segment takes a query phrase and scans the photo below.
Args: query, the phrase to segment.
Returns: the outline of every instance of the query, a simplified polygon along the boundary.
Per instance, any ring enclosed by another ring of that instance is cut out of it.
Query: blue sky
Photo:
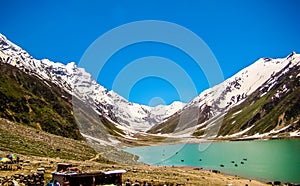
[[[223,73],[225,79],[231,76],[261,57],[284,57],[293,51],[300,52],[300,16],[299,9],[300,1],[283,0],[221,1],[214,0],[210,1],[193,0],[187,1],[168,0],[164,1],[155,0],[149,1],[111,1],[107,0],[75,1],[37,1],[33,0],[25,1],[1,1],[0,32],[13,42],[20,46],[37,59],[47,58],[51,60],[66,63],[73,61],[78,64],[86,49],[98,38],[105,33],[118,26],[135,21],[150,20],[160,20],[175,23],[184,27],[198,35],[210,48],[217,60]],[[189,56],[174,47],[158,43],[146,42],[129,46],[115,53],[107,62],[99,76],[95,77],[99,83],[109,89],[113,89],[131,101],[148,105],[154,105],[160,103],[170,104],[174,100],[188,101],[196,94],[190,93],[189,87],[184,87],[185,83],[176,86],[168,79],[150,76],[140,80],[132,87],[126,87],[126,82],[119,86],[114,87],[115,78],[121,70],[133,61],[143,57],[152,56],[160,56],[173,61],[185,70],[195,85],[197,94],[210,86],[206,77]],[[125,95],[123,89],[130,90],[130,94]],[[181,97],[182,91],[188,93]],[[182,78],[175,75],[173,78]]]

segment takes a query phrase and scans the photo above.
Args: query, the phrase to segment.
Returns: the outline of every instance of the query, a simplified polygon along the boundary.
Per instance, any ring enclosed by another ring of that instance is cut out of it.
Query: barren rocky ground
[[[23,169],[16,171],[8,170],[10,171],[1,171],[0,174],[3,176],[10,176],[21,173],[25,174],[29,174],[37,170],[37,168],[45,168],[45,182],[49,181],[51,178],[51,172],[55,171],[57,163],[69,163],[77,167],[82,171],[101,170],[105,171],[110,170],[119,169],[123,169],[127,171],[123,176],[123,183],[129,178],[133,183],[136,179],[141,183],[145,181],[154,185],[163,185],[165,184],[174,185],[178,184],[183,185],[248,185],[266,185],[266,184],[253,180],[244,179],[239,177],[226,175],[205,170],[201,170],[190,167],[164,167],[160,166],[136,165],[109,164],[96,162],[92,160],[81,161],[73,160],[69,160],[57,158],[52,158],[44,157],[32,156],[17,154],[23,161]],[[6,154],[9,152],[4,151],[0,151],[0,157]]]

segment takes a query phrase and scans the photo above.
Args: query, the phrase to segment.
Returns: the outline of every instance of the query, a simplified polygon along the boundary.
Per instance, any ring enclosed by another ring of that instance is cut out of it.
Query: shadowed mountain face
[[[79,131],[74,117],[72,114],[71,96],[55,85],[50,82],[43,81],[36,77],[26,74],[15,67],[5,64],[0,61],[0,100],[1,104],[0,109],[0,117],[4,118],[36,128],[50,133],[75,139],[83,139]]]
[[[20,70],[19,69],[8,64],[3,63],[0,60],[0,117],[38,129],[43,131],[61,136],[80,140],[84,139],[80,132],[106,140],[108,134],[117,134],[113,131],[118,130],[109,121],[102,117],[78,99],[74,98],[68,93],[56,85],[48,81],[42,80],[33,75],[29,75]],[[76,119],[74,116],[74,112],[76,112]],[[73,110],[73,105],[75,106]]]

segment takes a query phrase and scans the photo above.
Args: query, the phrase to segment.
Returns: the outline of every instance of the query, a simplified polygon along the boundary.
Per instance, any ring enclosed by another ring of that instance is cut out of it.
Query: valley
[[[136,178],[150,182],[151,180],[157,184],[172,183],[178,183],[186,185],[199,185],[250,184],[249,180],[217,173],[213,173],[209,170],[191,168],[192,164],[177,167],[151,166],[138,162],[139,157],[124,151],[124,148],[142,146],[140,147],[179,144],[192,144],[210,142],[300,138],[300,101],[299,97],[300,89],[300,55],[293,52],[285,58],[261,58],[225,81],[202,92],[188,103],[176,102],[169,105],[161,105],[154,107],[132,103],[113,91],[109,90],[97,83],[89,73],[72,62],[65,65],[45,59],[39,60],[8,40],[5,36],[0,35],[0,153],[14,152],[24,159],[38,159],[42,162],[28,166],[28,171],[36,169],[37,165],[48,167],[45,179],[50,179],[50,173],[58,162],[72,162],[84,169],[98,169],[123,168],[127,170],[126,176],[132,180]],[[252,180],[251,184],[263,185]],[[5,172],[8,176],[12,172]]]

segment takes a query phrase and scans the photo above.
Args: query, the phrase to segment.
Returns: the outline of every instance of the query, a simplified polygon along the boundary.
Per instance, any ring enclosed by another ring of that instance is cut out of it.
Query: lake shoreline
[[[258,141],[277,140],[291,140],[295,139],[300,140],[300,136],[293,136],[289,137],[278,137],[258,138],[226,138],[206,139],[194,137],[184,138],[174,138],[176,137],[172,138],[177,140],[172,140],[172,142],[168,142],[167,140],[160,142],[153,142],[149,141],[147,144],[131,145],[126,145],[121,148],[124,149],[136,147],[156,146],[174,145],[183,144],[208,143],[228,142],[248,141]]]
[[[265,182],[280,181],[283,183],[300,183],[300,180],[297,174],[300,170],[297,165],[299,165],[300,161],[298,157],[300,150],[299,146],[300,142],[299,138],[293,138],[273,139],[246,140],[224,141],[225,140],[203,141],[195,140],[183,143],[167,145],[163,144],[152,146],[146,146],[126,149],[127,152],[134,154],[140,157],[138,161],[154,165],[174,167],[189,167],[202,170],[219,171],[224,174],[231,175],[237,175],[240,177],[257,180]]]

